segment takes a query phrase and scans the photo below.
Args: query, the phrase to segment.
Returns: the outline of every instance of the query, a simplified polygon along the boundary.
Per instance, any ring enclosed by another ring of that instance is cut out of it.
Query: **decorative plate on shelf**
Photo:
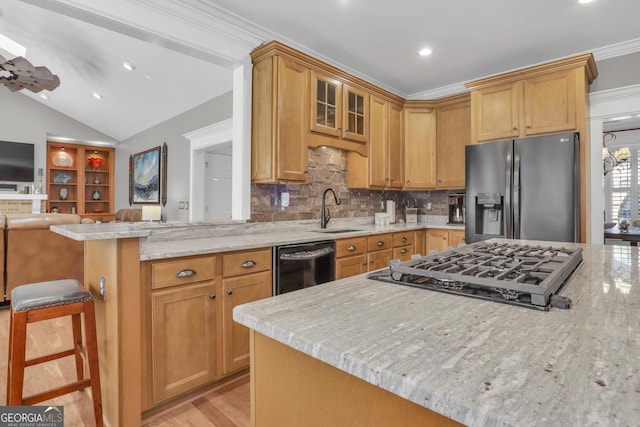
[[[55,166],[60,167],[72,167],[73,165],[73,158],[67,152],[63,151],[59,151],[58,153],[54,154],[52,158],[52,162]]]

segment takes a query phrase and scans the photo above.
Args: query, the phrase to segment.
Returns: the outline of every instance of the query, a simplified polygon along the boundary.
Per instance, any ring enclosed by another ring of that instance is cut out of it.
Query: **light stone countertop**
[[[327,230],[348,229],[356,230],[343,233],[328,233],[320,232],[319,221],[293,221],[266,223],[146,223],[114,223],[62,225],[52,226],[50,230],[75,240],[93,240],[141,237],[141,260],[151,260],[257,248],[319,241],[425,228],[464,230],[464,225],[451,225],[442,222],[442,218],[438,218],[440,222],[423,222],[411,224],[400,223],[383,226],[373,224],[373,218],[339,219],[332,220]]]
[[[640,259],[637,247],[582,245],[584,262],[561,293],[572,299],[573,307],[567,310],[554,308],[546,312],[370,280],[361,275],[235,307],[234,320],[280,342],[411,401],[470,426],[637,426],[640,419]]]

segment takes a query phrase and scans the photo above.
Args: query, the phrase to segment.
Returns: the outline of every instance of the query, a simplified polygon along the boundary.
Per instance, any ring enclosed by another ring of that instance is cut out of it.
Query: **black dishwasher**
[[[320,242],[277,246],[274,250],[274,266],[273,294],[277,295],[332,281],[335,277],[335,241],[322,241]]]

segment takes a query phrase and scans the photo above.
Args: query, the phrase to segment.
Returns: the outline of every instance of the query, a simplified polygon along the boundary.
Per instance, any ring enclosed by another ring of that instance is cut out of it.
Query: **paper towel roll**
[[[391,200],[387,200],[386,205],[387,203],[386,212],[389,214],[390,218],[390,223],[392,223],[392,224],[396,222],[395,217],[395,202]]]

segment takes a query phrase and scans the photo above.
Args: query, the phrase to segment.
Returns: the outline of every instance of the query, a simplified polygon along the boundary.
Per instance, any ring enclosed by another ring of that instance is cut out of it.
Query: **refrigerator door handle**
[[[519,208],[520,197],[519,193],[520,187],[520,153],[516,151],[514,153],[514,168],[513,176],[514,174],[513,187],[513,220],[514,224],[513,231],[513,237],[516,239],[520,239],[520,206]]]
[[[506,181],[505,198],[504,205],[505,227],[504,236],[507,238],[513,238],[512,215],[511,209],[512,183],[512,152],[508,150],[506,158]]]

